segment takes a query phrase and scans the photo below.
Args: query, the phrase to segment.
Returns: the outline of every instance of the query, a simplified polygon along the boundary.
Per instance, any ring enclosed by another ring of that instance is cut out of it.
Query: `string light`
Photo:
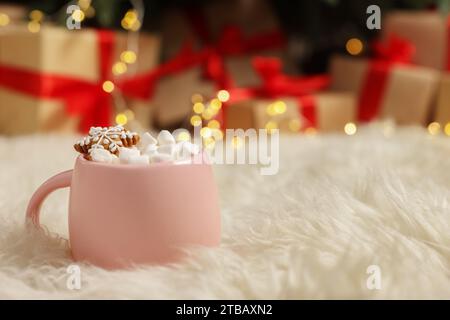
[[[237,136],[234,136],[232,139],[231,143],[234,148],[237,149],[241,148],[243,144],[243,142],[241,138]]]
[[[192,126],[197,127],[195,126],[200,126],[202,124],[202,120],[200,116],[196,115],[195,115],[191,117],[190,122]]]
[[[441,127],[439,123],[437,122],[433,122],[429,124],[427,130],[428,128],[428,132],[432,135],[437,135],[440,131]]]
[[[212,111],[218,111],[222,106],[222,102],[218,99],[212,99],[210,103],[210,108],[211,106]]]
[[[30,21],[27,26],[28,30],[32,33],[36,33],[40,31],[40,23],[36,21]]]
[[[207,126],[212,129],[218,129],[220,128],[220,124],[219,121],[215,120],[212,120],[208,122]]]
[[[113,66],[112,70],[114,75],[119,75],[125,73],[127,70],[127,65],[123,62],[116,62]]]
[[[446,123],[446,124],[444,128],[444,133],[448,136],[450,136],[450,122]]]
[[[116,124],[121,125],[123,126],[127,124],[128,120],[127,116],[123,113],[118,113],[120,114],[117,114],[115,118]]]
[[[268,121],[265,125],[265,129],[270,133],[274,132],[272,131],[278,128],[278,124],[274,121]]]
[[[213,135],[214,139],[218,141],[218,140],[222,140],[223,138],[223,132],[219,129],[213,129]]]
[[[281,101],[276,101],[273,106],[274,110],[276,114],[283,114],[285,112],[287,107],[286,106],[285,102]]]
[[[205,108],[204,104],[200,102],[196,102],[193,107],[193,111],[198,114],[201,114],[205,109]]]
[[[39,10],[35,9],[30,12],[29,15],[30,20],[35,21],[33,22],[38,22],[42,21],[42,20],[44,16],[43,12]]]
[[[127,51],[123,51],[120,55],[120,58],[122,62],[124,62],[128,64],[132,64],[136,62],[137,58],[137,57],[136,53],[130,50],[125,50]]]
[[[8,15],[4,13],[0,13],[0,26],[5,26],[9,24],[10,23],[10,19]]]
[[[189,132],[187,131],[183,131],[181,132],[177,135],[176,140],[178,142],[186,141],[190,141],[191,140],[191,136]]]
[[[74,20],[74,21],[78,22],[82,22],[85,18],[85,14],[82,10],[78,9],[77,9],[75,10],[74,10],[71,16]]]
[[[282,113],[286,112],[287,107],[285,102],[281,101],[275,101],[267,106],[266,109],[266,113],[271,116],[275,116],[279,114],[284,114]]]
[[[141,28],[141,24],[139,20],[137,20],[131,27],[131,31],[137,31]]]
[[[345,134],[350,135],[354,135],[357,131],[357,127],[355,123],[351,122],[349,122],[344,126],[344,130]]]
[[[348,53],[352,55],[356,55],[360,54],[363,50],[363,44],[361,40],[357,38],[352,38],[348,40],[346,44],[346,49]]]
[[[274,104],[269,104],[266,108],[266,113],[271,116],[275,116],[276,114],[274,107]]]
[[[203,119],[208,120],[209,120],[214,116],[214,112],[209,108],[205,109],[202,113],[202,115]]]
[[[217,97],[221,102],[225,102],[229,100],[230,96],[229,92],[226,90],[220,90],[219,92],[218,90]]]
[[[107,81],[104,81],[102,87],[105,92],[110,93],[114,90],[114,86],[115,87],[113,82],[109,80],[105,80]]]
[[[207,127],[203,127],[200,131],[200,135],[204,138],[210,138],[212,135],[212,131],[211,129]]]
[[[301,123],[299,119],[291,119],[289,122],[288,126],[290,131],[297,132],[301,129]]]
[[[141,25],[140,21],[138,19],[138,15],[136,10],[128,10],[125,15],[121,21],[121,26],[126,30],[137,31],[140,29]]]
[[[210,137],[203,140],[203,145],[204,145],[206,149],[213,149],[215,145],[215,141],[214,138]]]

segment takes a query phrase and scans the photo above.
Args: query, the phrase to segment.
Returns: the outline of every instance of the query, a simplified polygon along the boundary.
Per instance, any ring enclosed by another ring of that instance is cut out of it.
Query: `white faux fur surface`
[[[67,266],[71,264],[68,242],[57,237],[67,238],[67,190],[57,191],[46,200],[42,210],[42,223],[46,225],[51,236],[36,232],[26,232],[24,228],[25,207],[32,193],[45,179],[58,172],[72,167],[76,155],[71,150],[75,137],[39,136],[10,138],[0,137],[0,298],[53,299],[103,298],[160,299],[247,299],[361,298],[366,299],[391,298],[450,298],[450,138],[444,136],[432,137],[420,128],[398,128],[392,136],[386,138],[376,124],[358,131],[356,135],[282,136],[280,172],[274,176],[261,176],[256,166],[216,166],[215,171],[220,194],[222,219],[222,245],[216,249],[195,249],[188,259],[174,266],[149,266],[127,271],[109,271],[81,264],[81,290],[67,290]],[[381,272],[381,290],[369,290],[366,286],[368,265],[379,265]]]

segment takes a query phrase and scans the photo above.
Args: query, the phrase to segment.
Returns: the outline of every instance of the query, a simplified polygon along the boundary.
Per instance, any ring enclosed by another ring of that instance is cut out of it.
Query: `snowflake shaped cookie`
[[[116,126],[112,127],[90,127],[89,135],[83,138],[74,145],[75,150],[85,155],[89,155],[92,150],[98,148],[107,150],[111,153],[117,155],[119,152],[119,147],[131,147],[137,144],[140,140],[140,136],[135,132],[131,132],[126,130],[120,126]]]

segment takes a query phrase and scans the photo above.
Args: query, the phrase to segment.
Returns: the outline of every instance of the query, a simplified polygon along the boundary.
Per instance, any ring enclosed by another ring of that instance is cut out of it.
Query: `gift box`
[[[162,129],[185,127],[189,126],[188,118],[191,112],[193,103],[192,97],[197,96],[206,99],[215,94],[217,85],[213,82],[203,77],[204,69],[204,64],[209,54],[209,50],[205,49],[200,51],[194,52],[190,44],[186,43],[178,54],[170,60],[159,66],[159,70],[158,80],[155,85],[151,104],[154,111],[154,118],[156,127]]]
[[[349,91],[355,93],[358,97],[358,121],[365,122],[380,118],[389,118],[395,120],[399,124],[423,124],[427,123],[436,92],[439,79],[439,72],[429,68],[413,66],[407,64],[378,60],[361,59],[341,56],[334,56],[330,62],[330,72],[332,80],[331,88],[335,90]]]
[[[356,121],[356,99],[354,94],[341,92],[323,92],[311,95],[299,97],[280,97],[276,99],[264,99],[256,98],[229,104],[226,108],[225,117],[224,121],[227,128],[240,128],[244,129],[255,128],[278,129],[282,132],[295,132],[302,131],[313,128],[323,132],[338,131],[342,131],[347,123]]]
[[[387,38],[391,35],[394,34],[406,39],[413,44],[416,50],[415,54],[412,58],[412,63],[441,70],[450,69],[450,53],[449,49],[450,37],[450,20],[438,12],[428,11],[394,11],[387,14],[383,23],[382,34],[383,38]]]
[[[196,66],[172,75],[166,76],[159,80],[155,87],[154,97],[152,101],[152,105],[155,111],[155,123],[158,128],[165,129],[174,127],[186,127],[186,123],[192,108],[192,95],[198,95],[208,97],[214,95],[215,89],[215,85],[211,82],[201,78],[202,70],[200,66]]]
[[[11,24],[15,24],[19,23],[26,18],[27,9],[23,6],[19,5],[7,4],[1,4],[0,2],[0,27]]]
[[[330,81],[328,75],[298,76],[289,76],[282,72],[282,64],[281,59],[261,57],[256,57],[251,61],[255,72],[261,79],[261,86],[249,88],[236,88],[229,91],[229,101],[225,103],[220,117],[223,128],[240,128],[244,129],[253,128],[279,129],[283,132],[295,132],[313,128],[322,131],[331,131],[342,130],[347,123],[356,121],[356,99],[354,94],[350,93],[326,91]]]
[[[155,67],[159,53],[159,40],[157,36],[143,35],[136,39],[133,49],[138,53],[136,64],[121,64],[122,75],[115,77],[111,70],[126,48],[127,39],[125,34],[110,31],[86,29],[70,31],[66,29],[43,24],[39,33],[31,33],[24,25],[14,25],[0,30],[0,121],[0,134],[20,134],[41,131],[74,131],[78,129],[85,131],[92,125],[108,125],[112,122],[116,109],[120,111],[125,106],[136,110],[135,114],[138,118],[143,114],[142,110],[150,107],[142,103],[150,98],[143,94],[139,94],[139,86],[145,90],[151,84],[137,81],[132,77],[141,76]],[[128,90],[127,81],[134,81],[133,90]],[[121,93],[124,99],[113,98]],[[112,81],[115,85],[115,89],[111,84],[104,81]],[[148,111],[143,121],[148,121]]]
[[[242,30],[234,26],[225,28],[218,42],[212,47],[205,66],[205,75],[220,85],[222,89],[228,89],[234,87],[243,87],[258,86],[262,84],[261,79],[253,67],[252,61],[255,56],[276,58],[283,62],[283,72],[292,73],[294,68],[292,63],[287,57],[285,36],[279,30],[274,30],[249,36],[245,36]]]
[[[440,84],[436,107],[435,116],[435,121],[439,123],[443,127],[450,123],[450,74],[446,72],[446,74],[442,76]]]

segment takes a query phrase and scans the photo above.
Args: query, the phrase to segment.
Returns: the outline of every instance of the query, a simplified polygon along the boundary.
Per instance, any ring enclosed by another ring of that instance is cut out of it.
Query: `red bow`
[[[329,75],[318,75],[302,77],[296,77],[284,75],[281,71],[282,67],[280,59],[276,58],[257,57],[252,59],[252,64],[256,71],[260,76],[263,83],[260,87],[248,88],[232,88],[228,89],[230,98],[225,104],[217,118],[222,123],[222,127],[226,128],[226,117],[227,107],[231,104],[242,101],[255,98],[267,98],[272,99],[286,97],[286,96],[298,98],[299,112],[310,126],[314,127],[317,125],[316,104],[315,98],[312,94],[328,87],[330,80]]]
[[[254,68],[261,78],[263,83],[261,90],[264,95],[269,96],[301,96],[315,92],[324,89],[329,86],[330,81],[330,77],[327,75],[301,76],[287,76],[282,73],[282,65],[280,59],[276,58],[257,57],[252,60],[252,63]]]
[[[391,63],[410,63],[416,50],[415,46],[409,41],[393,34],[391,34],[385,43],[377,41],[373,42],[373,48],[375,55],[376,59],[379,60]]]
[[[113,56],[112,55],[115,44],[115,36],[112,31],[100,30],[97,33],[97,41],[99,50],[100,74],[99,80],[95,82],[57,74],[42,73],[4,65],[0,65],[0,86],[4,87],[40,98],[60,99],[64,101],[67,113],[71,115],[76,115],[81,117],[80,130],[84,132],[88,131],[91,126],[106,126],[110,124],[112,112],[111,99],[110,95],[103,90],[103,85],[104,81],[109,79]],[[123,91],[124,95],[134,97],[148,98],[151,92],[146,88],[150,88],[154,80],[154,77],[136,77],[123,79],[117,83],[117,87]]]
[[[153,94],[155,82],[162,77],[169,75],[175,74],[181,71],[196,65],[201,65],[209,54],[207,50],[202,50],[194,53],[191,42],[186,42],[180,50],[180,52],[170,60],[162,64],[157,68],[146,73],[138,75],[128,79],[124,79],[124,82],[119,82],[119,86],[124,92],[124,94],[137,98],[146,99],[150,97]]]
[[[370,62],[368,71],[364,82],[362,86],[359,98],[358,115],[358,120],[365,122],[373,120],[379,113],[384,95],[392,68],[395,64],[402,63],[410,63],[412,59],[415,49],[414,45],[408,41],[395,35],[391,35],[386,44],[375,42],[374,47],[376,58]]]
[[[213,80],[217,85],[219,89],[229,89],[236,86],[227,71],[224,62],[224,57],[251,53],[265,50],[284,47],[286,44],[286,40],[283,34],[278,31],[260,34],[245,38],[240,29],[232,26],[224,29],[223,33],[216,44],[208,48],[208,56],[205,63],[204,76],[209,79]]]

